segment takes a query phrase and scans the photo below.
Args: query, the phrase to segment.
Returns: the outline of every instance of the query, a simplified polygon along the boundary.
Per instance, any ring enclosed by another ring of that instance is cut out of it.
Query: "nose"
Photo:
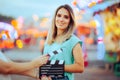
[[[65,19],[62,17],[58,20],[63,21]]]

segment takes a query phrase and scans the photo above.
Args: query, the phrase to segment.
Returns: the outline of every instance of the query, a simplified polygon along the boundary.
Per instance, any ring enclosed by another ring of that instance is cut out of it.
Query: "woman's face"
[[[55,26],[56,24],[57,29],[61,30],[65,30],[68,26],[70,22],[70,15],[68,11],[64,8],[60,8],[62,9],[59,9],[56,15],[55,22]]]

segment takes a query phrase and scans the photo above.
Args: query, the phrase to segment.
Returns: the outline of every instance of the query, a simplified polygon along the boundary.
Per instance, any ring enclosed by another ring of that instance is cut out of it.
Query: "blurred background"
[[[74,33],[76,35],[83,41],[83,45],[82,47],[85,63],[84,61],[85,67],[85,72],[83,73],[75,73],[75,80],[120,80],[120,21],[120,0],[0,0],[0,50],[8,57],[12,60],[18,62],[22,62],[29,61],[42,54],[45,39],[46,39],[51,22],[51,20],[57,7],[63,4],[69,4],[73,9],[75,14],[76,20],[76,27]],[[36,80],[34,79],[29,77],[17,75],[12,75],[12,80]]]

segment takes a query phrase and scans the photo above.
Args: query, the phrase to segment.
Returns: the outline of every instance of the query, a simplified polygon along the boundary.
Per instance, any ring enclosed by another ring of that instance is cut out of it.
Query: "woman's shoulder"
[[[70,40],[81,41],[76,35],[72,34]]]
[[[82,41],[75,35],[74,34],[72,35],[71,36],[70,42],[74,43],[78,43],[79,41],[80,45],[82,45]]]

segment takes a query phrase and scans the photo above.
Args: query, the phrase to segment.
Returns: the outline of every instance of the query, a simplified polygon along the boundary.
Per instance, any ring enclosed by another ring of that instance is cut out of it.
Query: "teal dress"
[[[62,43],[57,43],[55,42],[50,45],[49,45],[45,43],[45,45],[44,49],[43,54],[46,54],[52,51],[57,50],[61,48],[62,48],[63,52],[59,54],[57,54],[49,59],[52,60],[64,60],[66,65],[69,65],[74,63],[74,58],[72,52],[73,49],[77,43],[81,43],[79,44],[82,45],[82,41],[79,41],[81,40],[74,35],[70,35],[72,36],[67,40]],[[65,77],[66,75],[69,79],[70,80],[74,80],[74,76],[73,73],[67,72],[65,72]]]

